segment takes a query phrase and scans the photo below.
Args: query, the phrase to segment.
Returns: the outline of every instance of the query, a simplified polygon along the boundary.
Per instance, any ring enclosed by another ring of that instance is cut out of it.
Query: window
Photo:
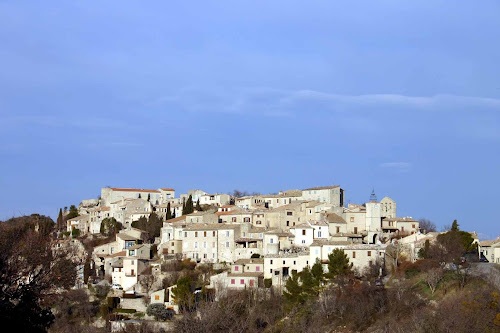
[[[319,236],[317,237],[321,237],[321,231],[318,231],[317,235]]]
[[[412,228],[415,229],[415,224],[412,224]]]
[[[239,271],[239,266],[235,266],[234,269],[235,271]]]
[[[185,238],[187,238],[187,232],[185,232],[184,235]]]
[[[244,222],[250,222],[250,218],[249,217],[245,217],[244,220]]]
[[[285,264],[285,260],[283,260],[283,264]]]
[[[195,232],[195,237],[198,237],[198,232]]]
[[[207,237],[207,232],[205,230],[204,234],[204,237]]]
[[[226,237],[229,237],[230,236],[230,232],[228,231],[226,231]]]
[[[244,283],[244,279],[240,279],[240,284],[243,285]]]
[[[229,242],[226,242],[226,248],[229,248]]]
[[[206,248],[207,248],[207,243],[205,242],[203,242],[203,247]]]
[[[305,244],[305,240],[302,240],[302,244]]]
[[[252,279],[253,280],[249,280],[250,284],[250,287],[253,287],[254,285],[254,280]]]
[[[198,242],[195,242],[194,244],[195,246],[193,247],[198,248]]]
[[[155,299],[157,302],[160,298],[160,296],[159,295],[155,295]]]
[[[232,217],[232,222],[237,222],[237,218],[236,217]]]
[[[270,244],[273,244],[274,240],[273,238],[270,238]]]
[[[272,273],[272,269],[270,269],[270,273]]]
[[[340,227],[337,226],[336,229],[336,233],[340,233]]]
[[[257,223],[255,224],[259,224],[260,226],[261,222],[260,220],[255,222]]]
[[[134,265],[134,260],[131,260],[131,265]]]
[[[354,222],[354,217],[350,217],[350,222]]]
[[[273,264],[273,260],[270,260],[270,264],[272,265]]]
[[[256,272],[260,272],[260,266],[256,266]]]
[[[235,285],[233,284],[235,284],[235,279],[231,279],[231,284]]]
[[[367,251],[367,256],[371,256],[371,251]]]
[[[306,230],[302,230],[302,235],[306,235]]]
[[[293,264],[296,265],[296,261],[293,261]]]
[[[353,251],[352,258],[356,258],[356,253],[357,252]]]
[[[354,227],[354,233],[357,234],[358,232],[358,228],[356,227]]]
[[[288,217],[289,216],[292,216],[293,214],[293,212],[287,212]]]
[[[213,237],[217,236],[216,235],[216,232],[214,230],[213,232]]]
[[[286,226],[288,227],[290,222],[288,221],[286,221]]]

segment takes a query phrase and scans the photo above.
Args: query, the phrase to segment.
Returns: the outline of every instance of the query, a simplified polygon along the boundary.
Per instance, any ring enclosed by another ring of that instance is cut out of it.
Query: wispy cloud
[[[396,94],[376,94],[348,95],[327,93],[313,90],[286,90],[260,87],[255,88],[234,88],[228,89],[218,88],[205,89],[193,88],[182,90],[179,94],[160,97],[147,105],[159,107],[173,105],[185,111],[192,112],[221,112],[239,114],[251,113],[261,115],[275,115],[284,116],[302,112],[319,112],[323,111],[338,112],[357,110],[365,110],[370,107],[387,108],[395,107],[433,111],[442,111],[468,108],[473,109],[492,109],[500,111],[500,99],[480,97],[439,94],[431,96],[412,96]]]

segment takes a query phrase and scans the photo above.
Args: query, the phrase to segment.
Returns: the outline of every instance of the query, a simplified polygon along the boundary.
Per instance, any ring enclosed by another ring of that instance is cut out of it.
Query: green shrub
[[[251,255],[251,258],[260,258],[260,254],[256,253],[255,253]]]
[[[168,319],[172,319],[174,314],[174,311],[165,307],[164,304],[156,303],[148,305],[146,313],[149,315],[155,317],[155,320],[159,320],[164,321]]]
[[[272,284],[272,279],[270,278],[268,279],[264,279],[264,286],[267,288],[271,288]]]
[[[75,228],[76,229],[73,229],[71,233],[72,237],[76,238],[77,237],[80,235],[80,230]]]

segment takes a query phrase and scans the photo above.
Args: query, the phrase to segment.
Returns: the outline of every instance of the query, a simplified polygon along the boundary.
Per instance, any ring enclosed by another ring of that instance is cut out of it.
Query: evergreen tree
[[[196,205],[196,210],[198,211],[202,211],[201,204],[200,206],[200,201],[198,198]]]
[[[113,217],[111,218],[106,218],[102,221],[100,229],[100,233],[105,236],[109,237],[110,236],[114,236],[118,231],[122,229],[122,224],[119,222]]]
[[[62,231],[64,231],[64,220],[63,215],[61,207],[60,209],[57,220],[57,230]]]
[[[193,203],[192,196],[190,195],[187,200],[185,204],[185,208],[183,210],[183,215],[185,215],[190,214],[194,212],[194,207]]]
[[[186,205],[186,201],[184,197],[183,199],[182,214],[183,215],[185,215]]]
[[[66,220],[74,218],[79,216],[78,210],[75,205],[71,205],[69,211],[68,215],[66,216]]]
[[[306,266],[301,273],[300,276],[302,284],[302,292],[304,293],[303,297],[308,297],[316,294],[318,285],[316,282],[309,266]]]
[[[294,270],[291,276],[287,280],[285,285],[285,289],[283,295],[285,301],[289,307],[293,307],[296,304],[303,304],[305,301],[304,296],[302,292],[302,287],[299,282],[299,276]]]
[[[168,220],[172,218],[172,216],[170,202],[169,201],[167,205],[166,220]]]
[[[150,198],[150,193],[148,193],[147,201],[150,202],[151,196]]]
[[[195,302],[195,298],[193,293],[194,289],[194,284],[190,276],[186,276],[181,278],[177,281],[176,287],[172,288],[173,295],[175,300],[181,310],[190,311],[193,307]]]
[[[172,218],[173,220],[176,216],[175,208],[172,212]]]
[[[324,277],[324,274],[323,267],[319,259],[320,258],[317,258],[315,264],[312,266],[311,271],[312,274],[317,283],[318,287],[320,285]]]
[[[456,219],[455,219],[452,224],[451,229],[450,231],[454,232],[459,231],[459,225]]]
[[[339,276],[345,276],[351,273],[352,263],[349,263],[349,258],[345,253],[343,249],[334,249],[334,251],[328,255],[328,271],[329,271],[326,275],[328,278],[333,279]]]

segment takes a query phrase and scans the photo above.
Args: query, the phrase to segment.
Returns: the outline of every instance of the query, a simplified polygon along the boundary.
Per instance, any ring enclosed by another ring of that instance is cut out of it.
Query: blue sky
[[[480,232],[483,239],[500,235],[498,214],[500,151],[500,45],[500,1],[293,1],[203,1],[181,2],[151,1],[61,1],[41,2],[0,0],[0,187],[0,219],[35,212],[56,216],[58,208],[78,203],[81,199],[97,197],[102,186],[155,188],[172,186],[180,193],[196,187],[212,192],[228,192],[234,189],[267,192],[321,185],[338,184],[345,188],[348,202],[361,203],[367,200],[373,187],[380,198],[387,195],[397,201],[399,216],[428,217],[442,227],[457,218],[463,229]]]

